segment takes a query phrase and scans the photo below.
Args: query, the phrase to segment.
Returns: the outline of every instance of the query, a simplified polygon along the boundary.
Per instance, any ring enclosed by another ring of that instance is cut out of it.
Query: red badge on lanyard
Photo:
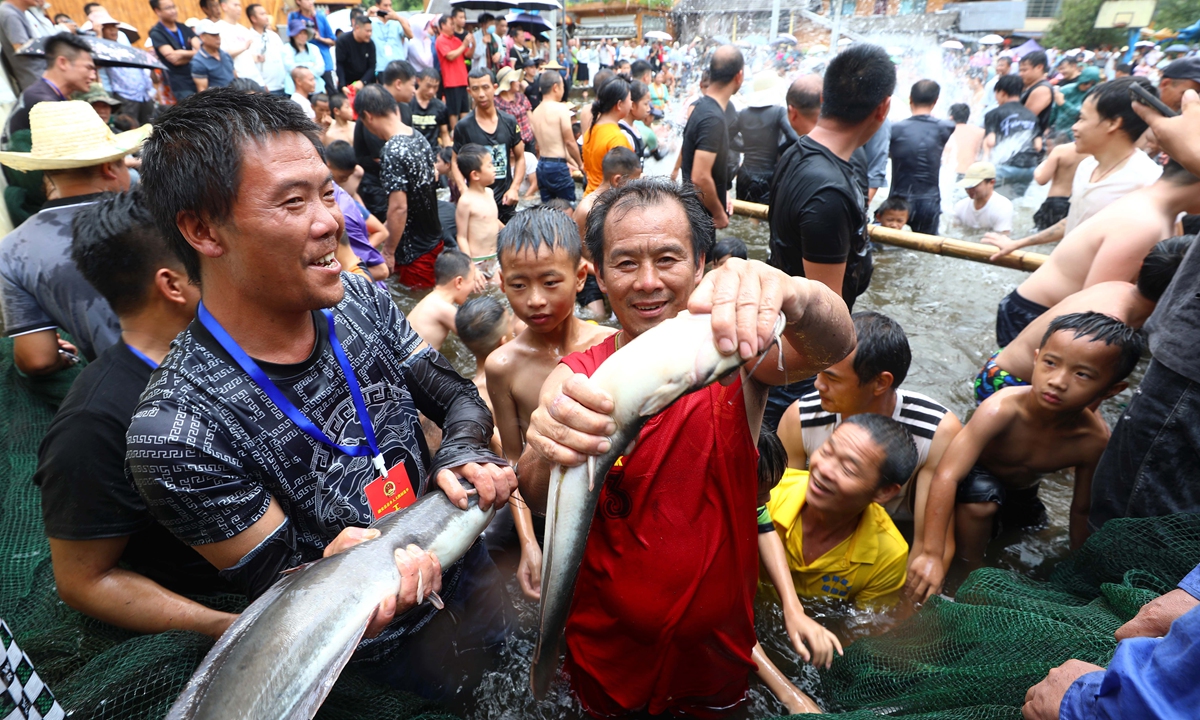
[[[366,486],[364,491],[373,514],[377,520],[394,511],[408,507],[415,502],[416,497],[404,463],[401,462],[387,470],[381,456],[375,456],[374,461],[375,467],[381,472],[380,476]]]

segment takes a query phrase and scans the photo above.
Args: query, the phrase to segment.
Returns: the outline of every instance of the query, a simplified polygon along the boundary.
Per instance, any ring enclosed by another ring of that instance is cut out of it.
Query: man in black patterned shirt
[[[148,208],[202,294],[198,317],[179,337],[148,385],[128,432],[127,469],[153,516],[253,599],[268,588],[284,569],[340,551],[367,538],[365,528],[381,510],[367,489],[384,480],[374,466],[378,458],[392,481],[410,483],[416,496],[439,488],[463,508],[468,498],[455,476],[465,477],[477,489],[481,507],[503,506],[516,484],[514,473],[487,450],[492,418],[474,386],[418,337],[386,293],[364,279],[342,272],[334,255],[344,224],[320,150],[319,130],[289,99],[217,89],[184,101],[160,117],[143,155],[143,187]],[[449,675],[452,657],[475,648],[495,648],[507,632],[506,600],[498,572],[478,542],[461,560],[443,569],[428,553],[396,561],[401,579],[396,596],[380,604],[353,659],[368,677],[431,697],[445,697],[462,683]],[[431,459],[418,421],[418,410],[442,427],[444,440]],[[439,589],[450,613],[436,613],[417,590]]]
[[[359,120],[372,135],[388,139],[381,152],[380,184],[388,194],[387,225],[390,235],[381,250],[387,262],[402,284],[413,289],[431,288],[435,285],[434,262],[443,249],[440,221],[437,208],[437,181],[434,152],[426,138],[401,120],[398,104],[390,93],[380,85],[371,85],[360,90],[355,97],[354,108]]]

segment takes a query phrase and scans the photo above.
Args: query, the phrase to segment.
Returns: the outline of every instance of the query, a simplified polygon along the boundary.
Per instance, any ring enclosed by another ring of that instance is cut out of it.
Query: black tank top
[[[1054,108],[1053,89],[1048,81],[1041,80],[1023,91],[1020,97],[1020,102],[1024,105],[1030,94],[1036,89],[1043,86],[1049,88],[1051,92],[1051,102],[1041,112],[1037,114],[1039,134],[1044,135],[1052,121]]]

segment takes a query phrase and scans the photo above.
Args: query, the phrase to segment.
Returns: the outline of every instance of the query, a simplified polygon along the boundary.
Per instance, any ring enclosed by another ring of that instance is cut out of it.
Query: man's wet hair
[[[1137,142],[1149,125],[1135,112],[1131,98],[1131,87],[1137,83],[1155,97],[1159,96],[1157,90],[1145,77],[1129,77],[1115,79],[1095,86],[1088,92],[1086,99],[1094,102],[1097,114],[1105,120],[1121,120],[1121,129],[1132,142]]]
[[[647,73],[653,71],[650,63],[644,60],[638,59],[632,63],[630,74],[634,80],[639,80]]]
[[[389,115],[399,111],[398,103],[384,85],[376,83],[365,86],[355,94],[353,106],[355,113],[361,117],[365,112],[375,116]]]
[[[44,43],[44,55],[47,66],[52,67],[58,57],[64,57],[70,62],[74,62],[81,52],[91,54],[91,48],[80,36],[64,31],[51,36]]]
[[[249,78],[235,78],[230,82],[229,87],[247,93],[267,93],[266,89],[259,83]],[[319,94],[314,97],[314,103],[326,98],[323,94]]]
[[[907,214],[911,214],[911,207],[908,201],[904,197],[894,194],[890,194],[883,203],[879,206],[875,212],[876,217],[880,216],[884,213],[890,211],[896,211],[903,212]]]
[[[434,264],[435,285],[441,285],[452,282],[456,277],[469,277],[472,262],[470,257],[458,250],[448,248],[438,255]]]
[[[153,132],[142,147],[142,185],[144,202],[192,280],[201,281],[199,254],[181,234],[176,224],[179,213],[187,211],[219,225],[228,221],[241,188],[243,154],[251,144],[266,141],[286,133],[296,133],[309,140],[323,161],[324,153],[318,126],[288,97],[265,94],[246,94],[230,88],[215,88],[185,99],[156,118]]]
[[[819,112],[821,108],[821,92],[815,92],[798,82],[800,77],[789,86],[786,95],[786,105],[795,109],[803,114],[808,115]]]
[[[602,170],[603,178],[607,180],[616,175],[626,176],[640,169],[641,165],[636,153],[623,145],[609,150],[605,155],[602,161]]]
[[[468,75],[468,82],[470,79],[489,78],[492,84],[496,85],[496,76],[489,68],[481,66],[472,68]]]
[[[393,60],[386,65],[379,78],[379,83],[385,86],[389,86],[398,81],[405,82],[411,81],[417,74],[414,68],[407,60]]]
[[[1043,337],[1039,347],[1043,348],[1053,334],[1061,331],[1072,332],[1075,339],[1087,339],[1092,342],[1102,342],[1107,345],[1117,347],[1120,351],[1110,384],[1114,384],[1123,380],[1133,371],[1143,353],[1145,345],[1142,333],[1121,321],[1103,313],[1088,311],[1059,316],[1053,319]]]
[[[788,456],[782,442],[775,432],[763,428],[760,433],[757,445],[759,456],[757,469],[758,485],[758,496],[768,494],[781,480],[787,468]]]
[[[968,122],[970,115],[970,107],[964,103],[955,103],[950,106],[949,110],[949,114],[953,121],[960,124]]]
[[[485,356],[498,347],[507,329],[507,311],[503,304],[493,296],[485,295],[465,301],[455,313],[455,330],[461,340],[472,353],[478,356]]]
[[[852,45],[831,60],[825,72],[823,86],[821,116],[851,125],[857,125],[868,119],[878,106],[893,94],[896,84],[896,73],[895,66],[884,49],[872,44],[860,43]]]
[[[892,318],[874,311],[863,311],[852,314],[852,320],[857,334],[857,348],[852,366],[861,386],[873,380],[885,371],[893,374],[892,389],[897,389],[905,379],[911,365],[912,355],[907,335],[901,325]]]
[[[1170,238],[1157,243],[1143,261],[1136,282],[1139,293],[1148,299],[1157,303],[1170,283],[1188,251],[1196,240],[1196,235],[1183,235]]]
[[[119,316],[138,311],[151,291],[157,271],[162,267],[180,268],[181,264],[163,237],[151,214],[142,203],[141,190],[134,190],[106,196],[97,202],[83,207],[73,218],[71,256],[80,273],[105,299]]]
[[[744,260],[748,260],[748,253],[746,245],[740,238],[727,236],[717,240],[712,249],[711,254],[711,261],[715,263],[725,258],[734,257]]]
[[[443,163],[449,164],[453,162],[454,154],[452,147],[446,146],[448,147],[442,147],[437,150],[437,156]]]
[[[1015,99],[1019,99],[1024,87],[1023,82],[1018,75],[1004,75],[998,79],[994,87],[994,91],[1002,92],[1011,98]]]
[[[911,434],[903,424],[891,418],[872,413],[860,413],[844,419],[842,425],[853,425],[866,430],[873,440],[880,448],[884,456],[879,468],[878,488],[884,488],[894,484],[902,485],[910,479],[918,467],[919,455]]]
[[[597,90],[616,76],[616,74],[611,68],[603,68],[598,71],[593,81],[594,87]]]
[[[1044,72],[1049,69],[1049,63],[1047,55],[1044,51],[1039,50],[1028,53],[1021,58],[1019,64],[1028,64],[1033,67],[1041,66]]]
[[[615,214],[615,219],[619,219],[633,209],[653,207],[669,202],[679,203],[688,219],[694,261],[700,266],[709,254],[715,239],[712,219],[700,200],[699,194],[691,184],[679,185],[664,177],[650,177],[630,181],[606,192],[595,202],[587,217],[586,242],[599,274],[603,273],[605,230],[610,214]]]
[[[540,92],[545,95],[551,92],[555,86],[563,84],[562,76],[556,71],[546,71],[541,73],[538,79],[538,87]]]
[[[1117,63],[1114,67],[1114,72],[1124,73],[1127,75],[1132,75],[1132,66],[1127,63]]]
[[[571,202],[563,198],[556,197],[541,203],[541,207],[549,208],[560,212],[573,213],[574,207]]]
[[[1077,57],[1073,55],[1064,55],[1060,60],[1058,64],[1059,68],[1060,67],[1065,64],[1069,64],[1077,67],[1079,66],[1079,62]]]
[[[417,72],[415,77],[419,80],[431,80],[440,83],[441,79],[440,75],[436,69],[432,68],[423,68]]]
[[[328,95],[324,93],[317,93],[312,96],[312,103],[314,106],[319,103],[326,103],[328,106],[329,99]]]
[[[481,145],[473,143],[469,143],[457,151],[457,166],[459,171],[468,182],[472,172],[480,171],[482,167],[485,158],[490,158],[491,154],[488,149]]]
[[[345,104],[347,100],[346,96],[340,93],[334,93],[328,96],[329,107],[332,113],[341,109],[341,107]]]
[[[353,172],[357,164],[357,157],[351,144],[344,140],[335,140],[326,147],[326,160],[328,165],[332,168],[342,171]]]
[[[724,45],[715,50],[709,65],[709,78],[711,83],[722,85],[732,82],[735,78],[744,68],[745,61],[741,51],[732,45]]]
[[[544,247],[552,252],[559,248],[565,251],[573,264],[578,265],[582,251],[578,225],[563,211],[543,205],[516,213],[508,224],[500,230],[496,242],[496,252],[502,268],[508,254],[517,254],[528,251],[535,255]]]
[[[929,79],[923,79],[916,82],[911,86],[910,93],[910,104],[920,106],[931,106],[936,104],[940,95],[940,86],[936,81]]]

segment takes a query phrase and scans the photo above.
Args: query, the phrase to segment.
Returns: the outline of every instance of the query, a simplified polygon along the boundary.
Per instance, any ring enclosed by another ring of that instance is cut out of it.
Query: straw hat
[[[784,95],[781,91],[784,81],[774,71],[768,70],[759,74],[755,78],[751,94],[746,99],[747,107],[760,108],[783,104]]]
[[[115,135],[88,103],[80,101],[40,102],[30,110],[29,118],[31,130],[32,152],[0,152],[0,164],[22,171],[74,169],[99,165],[121,158],[137,150],[149,135],[151,127],[148,123],[136,129]]]
[[[497,79],[498,91],[503,92],[509,90],[512,84],[520,79],[520,73],[510,67],[504,67],[499,73]]]

